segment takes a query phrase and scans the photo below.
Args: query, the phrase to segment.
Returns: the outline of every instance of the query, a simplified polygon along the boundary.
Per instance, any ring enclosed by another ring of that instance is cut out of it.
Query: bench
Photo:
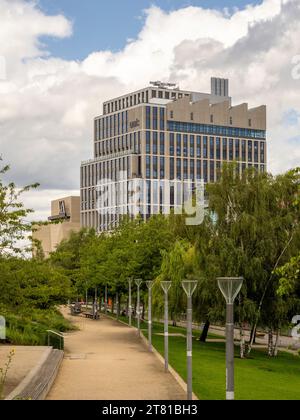
[[[96,314],[96,318],[95,315],[91,312],[84,312],[83,314],[86,318],[93,319],[98,319],[96,320],[100,319],[100,316],[98,312]]]

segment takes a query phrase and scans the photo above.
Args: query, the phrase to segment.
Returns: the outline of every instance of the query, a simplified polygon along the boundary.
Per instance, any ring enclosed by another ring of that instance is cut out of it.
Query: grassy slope
[[[235,368],[235,381],[236,399],[250,400],[259,399],[265,400],[300,399],[300,357],[284,352],[279,352],[278,358],[268,358],[263,350],[252,350],[251,358],[242,360],[239,358],[238,349],[236,349]],[[225,395],[225,343],[202,343],[193,341],[193,390],[200,399],[224,399]],[[186,380],[186,341],[184,337],[175,337],[169,336],[169,355],[170,363],[177,372]],[[163,324],[153,323],[153,345],[163,356],[164,348],[164,337],[154,334],[163,332]],[[185,333],[185,328],[169,327],[169,333]],[[142,323],[141,327],[145,330],[148,326]],[[126,322],[126,318],[122,317],[120,319]],[[209,339],[217,336],[210,335],[209,334]],[[146,337],[148,331],[143,331]]]

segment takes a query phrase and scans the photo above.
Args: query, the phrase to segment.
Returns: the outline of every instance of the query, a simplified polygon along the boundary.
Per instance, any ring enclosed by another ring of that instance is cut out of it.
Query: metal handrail
[[[65,338],[63,334],[52,330],[48,330],[46,331],[48,335],[48,346],[50,346],[50,336],[51,334],[56,336],[59,337],[60,346],[60,350],[64,349],[62,347],[62,339],[64,339]]]

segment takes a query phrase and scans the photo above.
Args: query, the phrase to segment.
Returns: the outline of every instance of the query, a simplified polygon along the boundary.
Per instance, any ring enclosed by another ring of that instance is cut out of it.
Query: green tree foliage
[[[31,209],[27,209],[21,201],[22,194],[33,188],[37,188],[39,184],[28,185],[22,188],[17,188],[14,182],[5,183],[2,178],[9,170],[9,166],[3,166],[0,170],[0,256],[6,254],[12,254],[10,253],[18,254],[23,251],[20,245],[20,241],[24,239],[28,233],[32,231],[32,224],[26,221],[26,217],[34,211]],[[2,160],[0,157],[0,164]]]

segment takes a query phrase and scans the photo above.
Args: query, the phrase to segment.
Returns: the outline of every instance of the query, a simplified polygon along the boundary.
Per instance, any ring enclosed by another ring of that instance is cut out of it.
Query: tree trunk
[[[115,299],[113,295],[112,297],[112,305],[111,310],[112,316],[114,313],[114,299]]]
[[[142,305],[143,309],[142,310],[142,320],[146,319],[145,318],[145,304],[143,300]]]
[[[273,332],[272,328],[269,328],[268,335],[268,355],[269,357],[273,357]]]
[[[250,353],[252,345],[255,344],[256,340],[256,325],[254,325],[253,327],[252,325],[250,336],[250,340],[248,350],[248,354]]]
[[[245,358],[245,354],[246,350],[245,342],[244,329],[242,323],[240,325],[240,357],[241,359]]]
[[[200,338],[200,342],[201,342],[205,343],[207,338],[210,325],[210,321],[208,320],[206,320],[205,324],[202,331]]]

